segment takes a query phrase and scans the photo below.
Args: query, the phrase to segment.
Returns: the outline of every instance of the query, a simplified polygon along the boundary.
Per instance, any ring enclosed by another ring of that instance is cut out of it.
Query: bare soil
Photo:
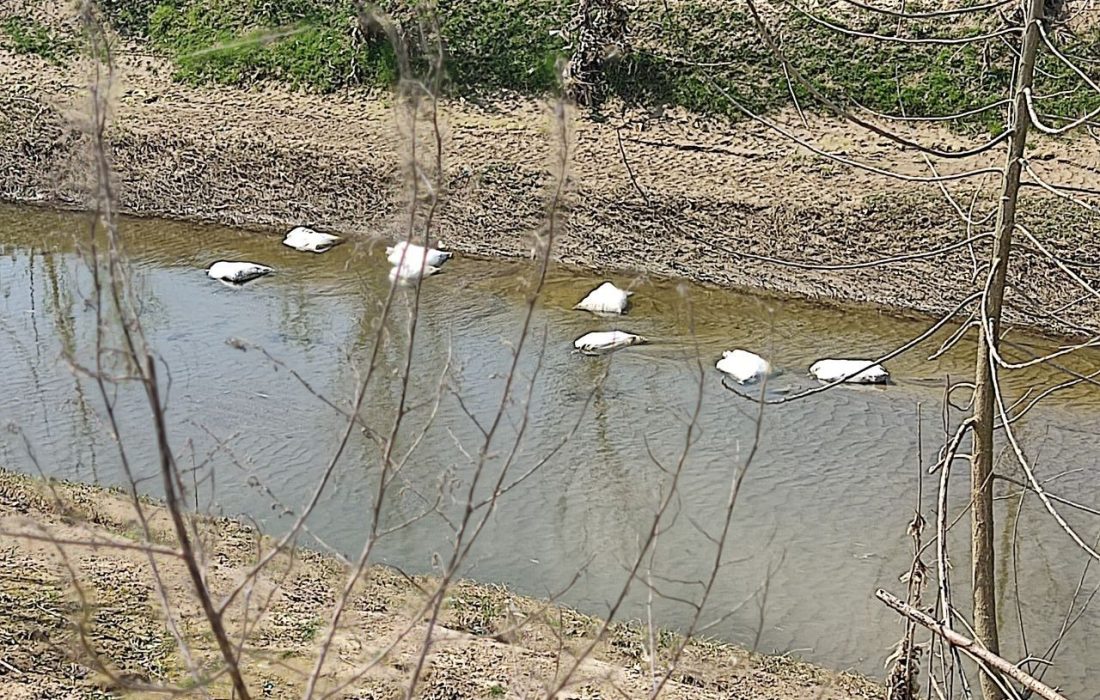
[[[0,695],[8,700],[54,698],[163,697],[164,686],[183,688],[182,697],[200,696],[181,648],[167,622],[163,601],[168,600],[173,622],[204,682],[218,667],[217,651],[181,560],[167,553],[178,546],[165,511],[157,502],[139,500],[151,536],[146,538],[133,500],[126,494],[91,486],[39,480],[0,470]],[[448,591],[441,624],[434,630],[424,678],[416,698],[528,697],[539,694],[591,641],[600,621],[548,602],[519,597],[501,587],[460,582]],[[305,549],[276,556],[225,614],[226,627],[236,636],[247,626],[242,670],[256,698],[298,698],[326,633],[333,606],[347,580],[348,569],[338,558]],[[350,607],[338,630],[320,687],[340,698],[399,698],[416,662],[428,628],[418,614],[435,581],[375,566],[355,582]],[[848,700],[883,698],[881,687],[859,676],[830,672],[791,659],[758,655],[730,645],[700,639],[689,644],[662,697],[740,700]],[[561,698],[646,697],[651,683],[645,631],[636,625],[615,624],[582,667]],[[239,521],[199,517],[194,521],[209,586],[219,598],[250,576],[261,554],[274,544]],[[228,698],[231,690],[224,675],[214,675],[208,686],[213,698]],[[656,665],[660,670],[677,636],[660,632]]]
[[[993,228],[988,219],[969,230],[935,184],[901,180],[831,162],[758,122],[723,123],[679,111],[607,107],[599,114],[569,111],[569,179],[553,255],[561,263],[598,270],[615,269],[840,302],[861,302],[926,313],[942,313],[979,288],[985,277],[975,263],[988,257],[988,239],[922,259],[851,269],[822,269],[939,249]],[[347,234],[364,243],[406,235],[411,130],[390,96],[354,92],[323,96],[294,93],[273,85],[255,90],[180,85],[165,60],[119,45],[111,99],[111,156],[121,208],[135,214],[209,221],[276,231],[301,223]],[[439,105],[444,183],[432,235],[461,253],[485,256],[526,256],[544,227],[559,149],[551,106],[538,100],[502,94],[484,105],[458,100]],[[88,123],[90,70],[0,50],[0,199],[82,207],[89,199]],[[1083,293],[1054,263],[1023,245],[1014,252],[1015,280],[1007,300],[1007,316],[1013,322],[1064,334],[1087,333],[1100,310],[1097,298]],[[823,150],[908,177],[932,174],[923,157],[838,119],[790,113],[770,116],[791,133]],[[1100,255],[1100,218],[1036,187],[1027,189],[1023,220],[1053,253],[1080,263],[1079,274],[1095,282]],[[1086,189],[1100,183],[1100,148],[1095,141],[1035,139],[1028,159],[1046,180]],[[936,125],[893,125],[906,136],[941,149],[965,150],[987,140],[987,135],[964,136]],[[988,210],[996,201],[989,176],[945,185],[965,211],[978,190],[976,213]],[[974,159],[938,159],[939,174],[1002,165],[1003,149],[997,148]],[[427,123],[419,122],[418,158],[429,167],[434,146]]]

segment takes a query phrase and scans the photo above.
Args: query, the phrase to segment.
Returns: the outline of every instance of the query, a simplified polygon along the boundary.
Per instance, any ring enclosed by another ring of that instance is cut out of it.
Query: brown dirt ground
[[[571,147],[563,222],[552,254],[562,263],[593,269],[614,269],[803,296],[828,302],[866,302],[925,313],[944,312],[978,288],[970,251],[964,248],[923,260],[852,270],[800,269],[761,257],[820,265],[859,262],[937,248],[967,238],[966,229],[934,184],[904,182],[827,161],[760,124],[749,121],[731,125],[677,110],[607,109],[599,116],[569,112]],[[404,184],[409,137],[390,96],[353,92],[321,97],[271,86],[253,90],[186,86],[173,82],[165,60],[120,45],[112,97],[111,155],[122,209],[130,213],[220,222],[269,230],[307,223],[367,241],[403,235],[409,190]],[[433,235],[462,253],[487,256],[525,256],[544,223],[556,149],[550,107],[538,100],[505,95],[481,105],[459,100],[440,105],[445,185]],[[62,66],[0,49],[0,198],[79,207],[88,200],[87,70],[77,65]],[[1011,321],[1069,335],[1094,327],[1100,301],[1079,291],[1053,263],[1019,247],[1006,311]],[[1100,218],[1031,188],[1022,217],[1055,253],[1082,262],[1081,275],[1096,282],[1100,260]],[[929,175],[924,158],[839,120],[814,115],[805,127],[793,113],[774,117],[794,133],[833,153],[912,176]],[[1095,140],[1036,140],[1028,157],[1043,177],[1070,186],[1095,187],[1100,180],[1100,147]],[[905,129],[906,135],[945,150],[983,141],[929,125]],[[1001,164],[1000,149],[975,159],[938,161],[940,173]],[[948,185],[965,208],[975,185]],[[973,253],[979,261],[989,254],[983,241]],[[993,195],[985,190],[977,201],[991,207]]]
[[[156,586],[149,554],[137,546],[150,541],[164,549],[177,546],[163,507],[142,500],[152,536],[146,540],[129,496],[85,485],[43,481],[0,470],[0,695],[8,700],[55,698],[162,697],[154,688],[184,687],[183,697],[197,696],[178,645],[166,624],[161,595],[166,596],[196,667],[207,675],[218,668],[215,644],[205,627],[182,561],[164,553],[151,556],[164,587]],[[417,698],[531,697],[538,694],[592,637],[600,621],[565,608],[515,595],[503,588],[462,582],[450,588]],[[278,557],[254,579],[247,601],[231,606],[224,619],[234,635],[249,625],[242,670],[257,698],[300,698],[305,674],[312,666],[336,598],[348,571],[336,558],[304,549]],[[375,567],[357,581],[346,618],[338,631],[320,688],[331,689],[373,658],[382,660],[334,698],[401,698],[427,631],[426,621],[415,617],[434,581]],[[794,660],[757,655],[729,645],[703,640],[690,643],[662,697],[740,700],[851,700],[883,698],[882,687],[855,675],[832,673]],[[649,665],[641,627],[615,624],[561,698],[646,697]],[[211,590],[221,596],[245,578],[271,542],[237,521],[196,518]],[[226,678],[215,677],[209,687],[214,698],[229,698]],[[658,668],[678,637],[660,633]],[[406,627],[412,630],[386,654],[380,654]]]

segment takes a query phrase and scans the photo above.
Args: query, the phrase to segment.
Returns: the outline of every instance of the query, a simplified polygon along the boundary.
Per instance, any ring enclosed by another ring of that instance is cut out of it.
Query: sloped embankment
[[[159,503],[144,501],[161,588],[156,587],[148,555],[135,546],[145,538],[129,496],[92,486],[40,481],[0,470],[0,613],[5,621],[0,638],[0,695],[15,700],[43,697],[114,697],[124,688],[153,684],[186,685],[193,682],[162,612],[162,595],[171,600],[177,626],[198,668],[215,669],[218,656],[181,561],[163,553],[176,546],[169,520]],[[588,644],[600,621],[573,611],[515,595],[503,588],[462,582],[450,589],[422,682],[423,697],[520,697],[535,692]],[[334,557],[300,550],[277,558],[252,582],[249,594],[227,609],[226,626],[233,631],[247,619],[250,626],[243,671],[259,698],[298,698],[348,570]],[[416,618],[433,581],[375,567],[359,578],[335,643],[322,687],[328,687],[381,654],[381,661],[339,697],[403,698],[402,685],[416,663],[427,626]],[[728,645],[699,640],[689,645],[663,696],[671,699],[744,698],[843,700],[881,699],[883,690],[863,678],[830,672],[788,659],[756,655]],[[569,697],[646,696],[649,688],[648,662],[643,659],[645,631],[638,626],[616,625],[581,668]],[[246,577],[259,554],[272,543],[234,520],[208,519],[198,524],[208,563],[208,583],[221,596]],[[208,688],[215,697],[229,697],[228,680],[218,675]],[[96,548],[45,541],[97,541]]]
[[[987,257],[987,238],[965,246],[961,242],[989,228],[988,220],[969,231],[935,184],[904,181],[826,160],[773,129],[688,100],[682,87],[703,80],[696,76],[670,92],[645,96],[615,91],[600,109],[569,111],[569,179],[554,255],[561,262],[599,269],[612,268],[799,295],[830,302],[865,302],[928,313],[947,311],[976,289],[975,261]],[[351,234],[362,241],[401,235],[408,192],[405,173],[410,130],[388,94],[363,84],[325,93],[292,90],[265,45],[242,57],[235,54],[192,65],[153,39],[134,38],[118,43],[109,143],[123,211],[274,229],[305,223]],[[527,256],[544,217],[559,148],[546,101],[501,90],[509,69],[497,65],[468,100],[461,89],[439,109],[443,149],[442,204],[434,219],[437,237],[465,254]],[[54,35],[27,35],[21,44],[2,42],[0,68],[11,76],[0,99],[0,198],[81,206],[88,198],[87,69],[78,53],[42,51]],[[1084,300],[1055,264],[1027,247],[1018,247],[1007,315],[1016,322],[1067,334],[1096,317],[1095,300]],[[918,177],[931,173],[922,157],[838,120],[810,111],[805,125],[794,111],[769,98],[759,105],[792,136],[872,167]],[[1100,221],[1080,208],[1033,187],[1025,196],[1022,219],[1052,253],[1079,262],[1080,275],[1092,280],[1100,263]],[[1049,180],[1081,188],[1094,187],[1100,173],[1100,152],[1086,141],[1035,139],[1030,157],[1033,167]],[[973,130],[914,124],[900,127],[907,136],[946,149],[963,149],[988,138]],[[728,83],[769,95],[752,52],[733,56],[749,73],[729,67]],[[961,207],[969,205],[975,186],[981,190],[976,212],[994,203],[987,179],[947,185]],[[977,159],[936,163],[941,175],[978,167],[1001,167],[997,149]],[[652,54],[663,30],[648,25],[638,40]],[[453,47],[459,77],[472,47]],[[953,74],[921,72],[913,89]],[[702,30],[709,15],[699,10],[693,20],[705,38],[721,23]],[[640,89],[654,84],[637,67],[629,82]],[[432,142],[421,120],[420,154]],[[874,267],[864,264],[896,256],[904,260]],[[1038,309],[1066,307],[1057,320]],[[689,50],[688,38],[664,49]],[[295,54],[303,71],[312,54]],[[859,66],[883,57],[858,55]],[[823,75],[840,70],[831,63],[820,67]],[[724,104],[712,89],[708,105]],[[928,110],[956,105],[923,103]]]

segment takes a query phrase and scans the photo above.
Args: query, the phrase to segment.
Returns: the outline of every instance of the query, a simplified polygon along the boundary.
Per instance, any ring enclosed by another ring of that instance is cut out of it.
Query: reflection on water
[[[519,430],[524,432],[509,481],[543,458],[546,465],[509,491],[491,517],[464,573],[539,596],[559,591],[581,572],[564,601],[599,615],[613,600],[684,446],[702,363],[704,400],[671,513],[675,521],[659,538],[652,579],[669,596],[696,596],[714,551],[697,529],[718,530],[732,475],[752,448],[755,407],[725,391],[712,365],[724,349],[743,346],[767,357],[781,372],[766,388],[772,398],[813,386],[805,368],[822,356],[876,356],[927,325],[866,310],[827,309],[672,282],[639,282],[630,315],[613,323],[569,309],[599,279],[558,269],[552,273],[518,369],[517,389],[488,458],[495,474]],[[129,220],[123,223],[139,287],[145,331],[169,370],[168,420],[181,465],[193,466],[200,508],[251,515],[275,533],[290,524],[282,506],[295,510],[307,500],[347,424],[312,391],[345,408],[369,363],[389,284],[381,248],[346,244],[323,256],[291,252],[274,237],[172,222]],[[924,464],[933,462],[939,443],[942,378],[971,373],[968,344],[932,362],[925,360],[946,336],[888,364],[897,384],[886,389],[847,387],[764,411],[764,436],[737,505],[727,560],[710,605],[711,616],[741,606],[708,633],[747,644],[759,635],[761,650],[790,652],[830,666],[876,673],[902,630],[897,619],[871,597],[878,586],[901,591],[897,576],[909,567],[905,529],[916,503],[918,413],[922,418]],[[401,491],[384,509],[388,525],[416,517],[442,491],[444,511],[382,539],[378,559],[411,571],[431,571],[434,553],[446,553],[455,534],[449,523],[472,477],[481,431],[497,411],[533,270],[529,263],[455,260],[423,286],[405,426],[397,439]],[[92,360],[95,313],[84,305],[92,281],[72,242],[85,220],[73,215],[0,207],[0,396],[0,423],[20,429],[0,437],[0,460],[18,469],[119,484],[122,474],[95,388],[68,367]],[[1000,501],[1002,613],[1013,655],[1021,655],[1010,556],[1018,517],[1019,583],[1031,652],[1041,653],[1055,635],[1081,574],[1082,559],[1033,499]],[[1100,471],[1092,458],[1100,417],[1100,392],[1075,387],[1028,414],[1018,429],[1053,490],[1093,504],[1100,500]],[[347,553],[358,552],[374,499],[379,447],[358,429],[309,528],[323,542]],[[376,433],[388,434],[399,406],[411,293],[398,293],[363,409],[364,420]],[[1048,679],[1083,698],[1094,692],[1085,677],[1098,651],[1100,614],[1090,613],[1074,626]],[[121,431],[142,486],[156,493],[156,464],[144,401],[132,387],[121,387],[117,402]],[[615,326],[650,337],[655,343],[596,359],[569,352],[575,336]],[[211,282],[202,270],[216,259],[245,259],[275,266],[277,273],[240,290]],[[1029,383],[1063,381],[1052,369],[1032,368],[1011,377],[1010,392],[1018,398]],[[654,608],[660,623],[676,627],[691,615],[686,605],[665,601]],[[952,475],[955,513],[965,505],[966,473]],[[1099,356],[1082,354],[1066,363],[1087,372]],[[631,617],[645,612],[640,590],[626,608]],[[1095,525],[1071,511],[1070,521],[1094,533]],[[954,581],[965,586],[966,563],[958,561]],[[960,529],[953,544],[961,557],[967,551]],[[268,353],[235,348],[230,337]],[[1041,348],[1049,343],[1025,337],[1018,342]]]

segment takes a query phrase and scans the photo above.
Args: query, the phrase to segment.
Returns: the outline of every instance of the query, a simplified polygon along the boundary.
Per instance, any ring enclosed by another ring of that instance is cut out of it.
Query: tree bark
[[[994,654],[999,654],[995,577],[993,496],[994,428],[995,416],[992,360],[989,349],[997,348],[1005,287],[1021,177],[1022,163],[1030,121],[1024,91],[1032,85],[1039,40],[1039,24],[1044,12],[1044,0],[1024,0],[1023,36],[1012,107],[1012,133],[1005,165],[987,288],[982,302],[988,324],[981,327],[976,362],[974,413],[974,443],[971,466],[972,526],[971,534],[972,562],[973,621],[976,639]],[[1004,694],[991,678],[983,674],[980,680],[984,700],[1003,700]]]

